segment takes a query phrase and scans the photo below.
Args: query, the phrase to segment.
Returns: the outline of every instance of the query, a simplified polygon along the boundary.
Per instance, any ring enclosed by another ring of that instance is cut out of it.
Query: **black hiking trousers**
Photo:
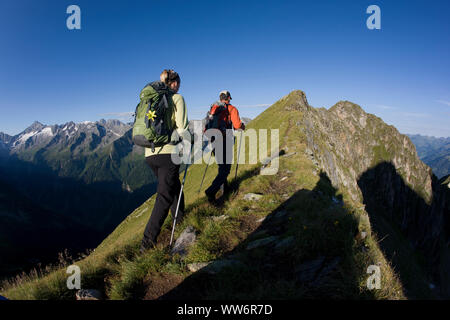
[[[223,184],[226,191],[227,185],[227,178],[230,173],[232,165],[231,160],[231,155],[228,155],[228,164],[227,161],[227,144],[233,145],[234,141],[234,137],[227,137],[223,139],[222,164],[218,164],[218,173],[216,177],[209,188],[204,191],[207,196],[215,196],[218,191]],[[221,156],[215,153],[215,157],[217,162],[219,163],[219,157]],[[231,147],[231,153],[233,150]]]
[[[179,176],[180,165],[177,165],[172,162],[171,154],[158,154],[146,158],[146,161],[154,173],[158,180],[157,195],[151,216],[146,226],[142,243],[144,247],[150,247],[156,244],[157,239],[170,208],[173,219],[175,216],[176,208],[181,187]],[[185,207],[184,206],[184,194],[182,194],[177,218],[177,223],[183,219]]]

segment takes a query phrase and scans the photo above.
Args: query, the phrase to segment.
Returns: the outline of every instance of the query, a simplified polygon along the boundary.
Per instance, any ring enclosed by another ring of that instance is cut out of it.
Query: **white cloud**
[[[429,118],[432,116],[429,114],[422,113],[406,112],[400,112],[399,114],[406,117],[421,118]]]
[[[441,100],[436,100],[436,102],[447,105],[448,106],[450,106],[450,102],[449,101]]]
[[[256,104],[258,105],[253,105],[239,106],[242,108],[257,108],[264,107],[268,107],[272,104]]]
[[[396,107],[385,105],[375,105],[375,107],[386,110],[398,109]]]

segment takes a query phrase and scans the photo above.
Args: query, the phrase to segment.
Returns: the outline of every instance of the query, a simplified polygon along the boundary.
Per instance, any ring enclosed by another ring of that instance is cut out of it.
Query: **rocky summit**
[[[414,247],[427,257],[429,270],[443,285],[449,294],[450,285],[445,274],[450,268],[450,263],[447,259],[449,252],[449,198],[430,168],[420,160],[415,147],[408,136],[399,133],[395,127],[386,124],[379,118],[364,111],[360,106],[348,101],[340,101],[329,109],[309,107],[303,92],[294,92],[297,102],[285,108],[299,108],[303,113],[303,120],[297,123],[306,136],[307,144],[306,151],[311,158],[329,177],[334,187],[340,190],[356,203],[363,203],[372,220],[382,226],[380,219],[386,219],[402,230]],[[379,233],[386,234],[390,232],[380,227]]]

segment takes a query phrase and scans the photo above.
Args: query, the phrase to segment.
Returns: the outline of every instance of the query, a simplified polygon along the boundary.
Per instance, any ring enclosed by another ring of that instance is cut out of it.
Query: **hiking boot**
[[[210,194],[205,191],[205,195],[207,196],[207,199],[210,204],[215,205],[216,203],[216,199],[215,195]]]
[[[220,187],[218,194],[218,198],[220,198],[224,196],[226,191],[225,190],[225,186],[223,183]]]
[[[223,188],[224,193],[229,193],[231,191],[231,187],[229,183],[228,182],[227,180],[222,186]]]
[[[147,251],[155,247],[155,245],[152,241],[147,239],[143,239],[141,243],[140,250],[140,254],[144,254]]]

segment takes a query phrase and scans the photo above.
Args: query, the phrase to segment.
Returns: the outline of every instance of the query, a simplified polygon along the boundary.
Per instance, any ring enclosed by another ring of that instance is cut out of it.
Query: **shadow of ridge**
[[[66,248],[74,256],[89,249],[97,247],[132,211],[138,207],[156,192],[156,182],[146,184],[130,193],[122,189],[122,181],[107,181],[88,184],[78,179],[58,176],[48,164],[28,162],[20,159],[16,156],[11,156],[7,161],[0,163],[0,188],[2,182],[9,185],[17,191],[16,197],[22,205],[18,210],[11,212],[15,215],[13,220],[8,224],[3,220],[3,228],[6,224],[14,237],[9,247],[1,248],[0,278],[12,276],[23,271],[27,272],[36,266],[39,261],[43,265],[57,263],[57,254]],[[32,223],[25,224],[20,221],[20,217],[32,213]],[[51,215],[56,219],[50,220]],[[27,210],[19,214],[20,210]]]
[[[448,211],[442,205],[442,195],[435,177],[433,177],[433,201],[430,205],[404,182],[403,178],[398,174],[394,165],[389,162],[383,162],[363,173],[358,180],[358,185],[362,193],[373,231],[378,235],[380,247],[386,257],[391,261],[401,280],[408,298],[417,299],[434,298],[435,294],[430,290],[429,283],[437,284],[442,294],[449,298],[449,284],[442,281],[442,273],[448,273],[449,265],[442,265],[441,257],[443,250],[449,251],[445,244],[449,240],[443,228],[448,228]]]
[[[335,204],[336,192],[325,173],[321,173],[319,181],[313,191],[303,189],[298,191],[269,214],[260,225],[256,222],[257,216],[251,214],[242,216],[239,221],[241,225],[253,224],[257,227],[241,240],[237,246],[229,252],[225,252],[209,265],[187,277],[181,284],[158,298],[159,300],[234,299],[287,299],[310,298],[374,298],[370,292],[360,296],[359,279],[356,270],[352,246],[354,236],[358,229],[358,224],[353,215],[348,214],[342,207]],[[340,224],[337,228],[334,222],[339,220]],[[309,226],[303,230],[300,226]],[[223,235],[225,240],[228,235]]]
[[[108,181],[97,181],[90,183],[86,183],[82,180],[77,178],[59,176],[47,163],[35,163],[22,160],[16,157],[10,157],[9,161],[0,165],[0,172],[3,180],[44,208],[72,218],[80,223],[91,227],[101,234],[98,240],[100,241],[111,232],[135,209],[156,192],[156,178],[136,189],[131,193],[123,189],[123,182],[116,178]],[[152,175],[150,168],[147,168],[143,159],[143,168],[147,169],[146,174]],[[73,160],[74,165],[77,165],[77,161]]]

